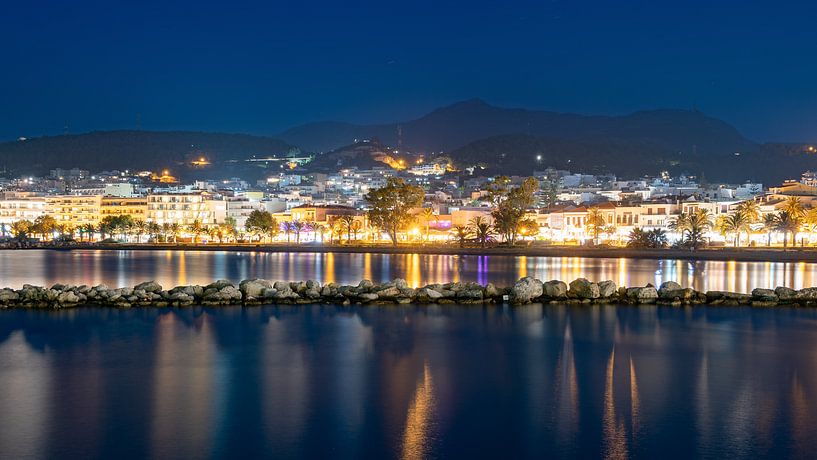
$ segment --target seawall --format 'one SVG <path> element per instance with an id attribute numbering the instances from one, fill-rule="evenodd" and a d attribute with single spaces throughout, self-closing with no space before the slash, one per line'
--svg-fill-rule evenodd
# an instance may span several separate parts
<path id="1" fill-rule="evenodd" d="M 167 290 L 152 280 L 132 287 L 110 288 L 104 285 L 93 286 L 56 284 L 50 287 L 25 285 L 20 289 L 0 288 L 0 308 L 68 308 L 87 305 L 121 308 L 142 307 L 182 307 L 196 305 L 214 306 L 280 304 L 311 304 L 320 303 L 345 305 L 356 304 L 377 305 L 400 304 L 468 304 L 507 303 L 515 305 L 544 302 L 582 304 L 659 304 L 677 306 L 705 304 L 710 305 L 749 305 L 759 307 L 790 306 L 817 306 L 817 288 L 793 289 L 782 287 L 774 289 L 755 289 L 749 294 L 715 291 L 700 292 L 669 281 L 657 288 L 651 285 L 636 287 L 619 287 L 612 281 L 594 282 L 581 278 L 568 283 L 557 280 L 543 282 L 527 276 L 509 287 L 497 287 L 492 284 L 459 283 L 432 284 L 413 289 L 402 278 L 380 284 L 365 280 L 356 285 L 322 284 L 312 280 L 297 282 L 274 281 L 259 279 L 248 279 L 236 284 L 226 280 L 219 280 L 207 285 L 177 286 Z"/>

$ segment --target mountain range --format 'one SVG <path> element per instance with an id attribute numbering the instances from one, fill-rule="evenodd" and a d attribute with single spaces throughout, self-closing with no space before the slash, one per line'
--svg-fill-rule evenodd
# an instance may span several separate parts
<path id="1" fill-rule="evenodd" d="M 329 121 L 310 123 L 290 128 L 274 137 L 233 134 L 189 132 L 113 131 L 64 136 L 55 136 L 0 143 L 0 167 L 12 173 L 39 173 L 54 167 L 80 167 L 91 170 L 112 169 L 155 169 L 169 164 L 183 167 L 191 156 L 204 154 L 212 161 L 248 158 L 261 155 L 282 155 L 297 149 L 315 153 L 315 160 L 309 167 L 319 170 L 330 170 L 338 165 L 368 167 L 382 160 L 387 145 L 402 152 L 423 153 L 427 158 L 445 154 L 461 169 L 473 167 L 480 174 L 525 174 L 551 166 L 576 172 L 595 173 L 609 172 L 627 178 L 656 174 L 665 170 L 675 174 L 705 175 L 708 180 L 738 182 L 753 180 L 769 184 L 800 175 L 805 169 L 817 169 L 817 157 L 803 144 L 761 144 L 746 138 L 730 124 L 695 110 L 650 110 L 619 116 L 593 116 L 493 106 L 479 99 L 472 99 L 438 109 L 416 119 L 400 122 L 368 125 Z"/>

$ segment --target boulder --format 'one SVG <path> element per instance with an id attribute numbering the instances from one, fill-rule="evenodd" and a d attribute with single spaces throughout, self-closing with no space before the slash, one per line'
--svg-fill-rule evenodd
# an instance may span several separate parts
<path id="1" fill-rule="evenodd" d="M 679 283 L 672 281 L 666 281 L 661 284 L 658 292 L 659 298 L 664 299 L 672 299 L 676 297 L 675 293 L 683 288 Z"/>
<path id="2" fill-rule="evenodd" d="M 608 298 L 614 296 L 617 292 L 617 287 L 615 283 L 611 280 L 606 280 L 598 283 L 599 293 L 600 298 Z"/>
<path id="3" fill-rule="evenodd" d="M 579 278 L 570 283 L 569 295 L 573 296 L 580 299 L 596 299 L 600 297 L 600 292 L 598 284 L 590 281 L 584 278 Z"/>
<path id="4" fill-rule="evenodd" d="M 133 289 L 136 290 L 141 290 L 145 292 L 151 292 L 149 293 L 157 292 L 162 290 L 162 286 L 154 281 L 148 281 L 136 285 Z"/>
<path id="5" fill-rule="evenodd" d="M 800 290 L 796 292 L 795 299 L 799 300 L 812 301 L 817 300 L 817 288 L 813 287 L 811 288 L 805 288 Z"/>
<path id="6" fill-rule="evenodd" d="M 231 281 L 222 279 L 211 283 L 206 286 L 205 285 L 205 290 L 210 289 L 214 289 L 218 291 L 220 291 L 224 288 L 230 286 L 234 286 L 234 285 Z"/>
<path id="7" fill-rule="evenodd" d="M 652 286 L 649 285 L 645 287 L 638 287 L 628 288 L 626 291 L 626 295 L 627 299 L 633 302 L 642 304 L 647 303 L 654 303 L 658 298 L 658 293 L 656 289 Z"/>
<path id="8" fill-rule="evenodd" d="M 544 295 L 550 298 L 557 299 L 563 299 L 567 298 L 568 288 L 567 284 L 565 282 L 558 280 L 551 280 L 543 284 Z"/>
<path id="9" fill-rule="evenodd" d="M 416 298 L 419 302 L 433 302 L 443 297 L 442 293 L 430 288 L 426 287 L 418 290 Z"/>
<path id="10" fill-rule="evenodd" d="M 795 299 L 797 295 L 797 291 L 793 289 L 786 287 L 777 287 L 774 291 L 780 301 L 790 301 Z"/>
<path id="11" fill-rule="evenodd" d="M 371 301 L 378 300 L 378 294 L 372 293 L 360 293 L 358 297 L 361 301 L 366 302 Z"/>
<path id="12" fill-rule="evenodd" d="M 778 302 L 778 297 L 774 290 L 768 289 L 757 288 L 752 290 L 752 298 L 753 302 Z"/>
<path id="13" fill-rule="evenodd" d="M 245 298 L 257 298 L 262 297 L 264 290 L 272 287 L 272 283 L 270 281 L 262 279 L 248 279 L 240 282 L 239 289 Z M 278 282 L 275 283 L 277 286 Z"/>
<path id="14" fill-rule="evenodd" d="M 540 280 L 530 277 L 525 277 L 516 282 L 511 290 L 511 298 L 513 302 L 518 304 L 523 303 L 527 303 L 534 299 L 542 296 L 544 291 L 543 284 Z"/>

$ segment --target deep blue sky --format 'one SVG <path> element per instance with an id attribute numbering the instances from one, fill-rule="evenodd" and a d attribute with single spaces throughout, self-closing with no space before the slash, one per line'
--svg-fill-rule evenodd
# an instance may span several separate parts
<path id="1" fill-rule="evenodd" d="M 754 140 L 817 140 L 817 2 L 683 1 L 636 1 L 626 0 L 510 2 L 476 0 L 460 2 L 414 0 L 369 2 L 312 0 L 283 2 L 151 2 L 5 2 L 0 17 L 0 139 L 61 133 L 66 122 L 73 133 L 97 129 L 135 128 L 138 113 L 145 129 L 196 129 L 272 134 L 297 123 L 325 119 L 370 122 L 415 118 L 434 107 L 478 96 L 493 104 L 585 113 L 619 114 L 641 109 L 692 106 L 732 123 Z"/>

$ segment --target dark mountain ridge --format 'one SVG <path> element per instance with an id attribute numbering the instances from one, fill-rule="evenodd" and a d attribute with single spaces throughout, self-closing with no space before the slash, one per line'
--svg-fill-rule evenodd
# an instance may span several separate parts
<path id="1" fill-rule="evenodd" d="M 578 140 L 584 142 L 644 142 L 663 146 L 670 150 L 694 153 L 729 154 L 755 149 L 757 145 L 744 137 L 733 127 L 722 121 L 705 115 L 698 111 L 678 110 L 661 110 L 643 111 L 621 116 L 599 116 L 571 114 L 515 108 L 502 108 L 490 105 L 479 99 L 472 99 L 435 110 L 420 118 L 405 122 L 386 124 L 362 125 L 334 122 L 318 122 L 292 128 L 279 135 L 282 139 L 309 150 L 326 151 L 346 145 L 356 139 L 377 138 L 387 145 L 398 145 L 398 130 L 402 133 L 400 143 L 407 148 L 417 151 L 435 152 L 452 150 L 478 140 L 501 135 L 520 134 Z"/>
<path id="2" fill-rule="evenodd" d="M 100 131 L 83 134 L 52 136 L 0 143 L 0 167 L 12 174 L 47 174 L 50 169 L 77 167 L 94 171 L 123 169 L 156 171 L 166 168 L 183 169 L 192 158 L 203 156 L 212 163 L 233 159 L 245 159 L 253 156 L 284 155 L 296 147 L 278 139 L 253 135 L 178 131 Z"/>

